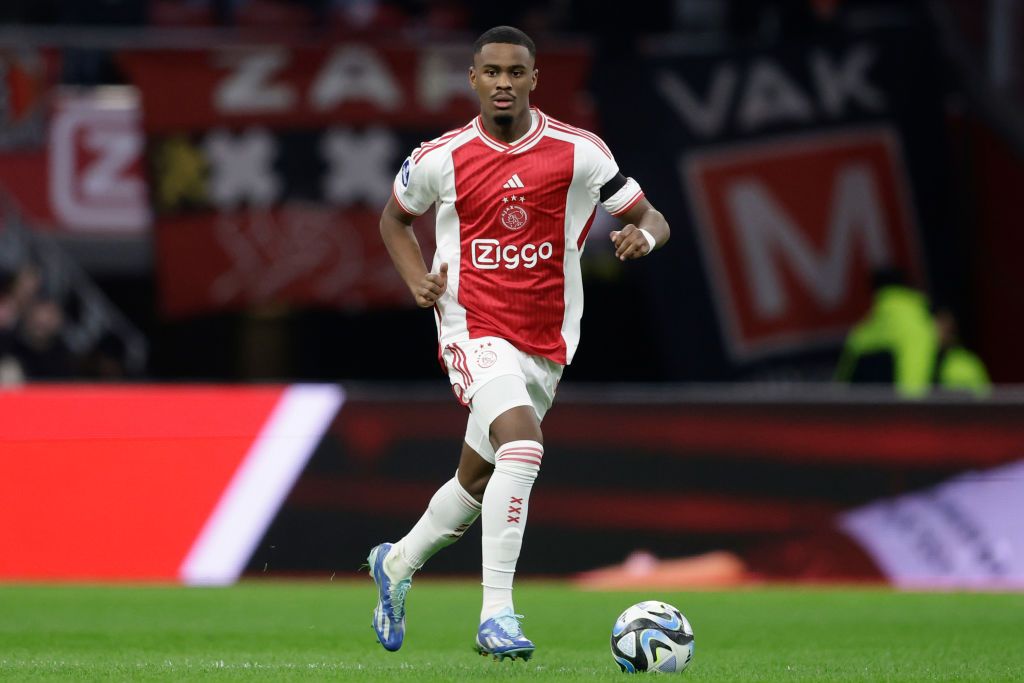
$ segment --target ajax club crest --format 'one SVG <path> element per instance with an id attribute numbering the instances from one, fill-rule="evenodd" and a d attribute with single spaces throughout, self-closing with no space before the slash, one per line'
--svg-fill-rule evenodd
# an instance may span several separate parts
<path id="1" fill-rule="evenodd" d="M 513 195 L 502 199 L 503 204 L 500 210 L 499 216 L 501 224 L 507 229 L 514 231 L 518 231 L 526 227 L 529 221 L 529 215 L 522 203 L 525 202 L 525 197 Z"/>
<path id="2" fill-rule="evenodd" d="M 481 368 L 486 369 L 494 365 L 498 359 L 496 352 L 491 349 L 492 344 L 488 342 L 474 350 L 474 354 L 476 358 L 476 362 Z"/>

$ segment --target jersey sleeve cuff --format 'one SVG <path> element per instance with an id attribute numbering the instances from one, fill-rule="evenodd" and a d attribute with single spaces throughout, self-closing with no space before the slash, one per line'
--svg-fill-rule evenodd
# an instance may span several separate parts
<path id="1" fill-rule="evenodd" d="M 640 200 L 644 198 L 644 194 L 638 183 L 634 179 L 629 178 L 624 186 L 609 199 L 603 203 L 604 208 L 612 215 L 617 217 L 627 212 L 635 206 Z"/>
<path id="2" fill-rule="evenodd" d="M 415 211 L 410 208 L 399 198 L 398 194 L 392 186 L 392 196 L 401 209 L 408 214 L 415 216 L 421 216 L 426 211 Z"/>

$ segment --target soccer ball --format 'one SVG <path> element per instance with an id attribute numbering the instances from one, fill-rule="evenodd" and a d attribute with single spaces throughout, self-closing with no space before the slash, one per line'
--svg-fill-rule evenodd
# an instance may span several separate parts
<path id="1" fill-rule="evenodd" d="M 658 601 L 646 601 L 631 606 L 620 615 L 613 626 L 611 637 L 611 652 L 621 670 L 631 673 L 649 671 L 666 672 L 682 672 L 690 663 L 694 650 L 694 640 L 692 628 L 680 611 L 671 605 Z"/>

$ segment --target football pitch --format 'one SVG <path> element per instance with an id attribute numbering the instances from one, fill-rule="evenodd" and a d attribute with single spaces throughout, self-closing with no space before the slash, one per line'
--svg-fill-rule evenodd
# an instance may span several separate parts
<path id="1" fill-rule="evenodd" d="M 516 588 L 517 610 L 525 614 L 524 631 L 539 646 L 534 660 L 496 663 L 472 651 L 479 608 L 479 586 L 470 582 L 417 582 L 409 595 L 406 645 L 397 653 L 387 653 L 377 644 L 369 623 L 376 594 L 369 581 L 248 582 L 229 588 L 30 586 L 0 585 L 0 680 L 228 680 L 447 681 L 510 680 L 621 681 L 631 677 L 619 672 L 609 653 L 610 627 L 623 608 L 645 599 L 660 599 L 678 606 L 694 626 L 696 650 L 693 662 L 681 676 L 693 681 L 1024 681 L 1024 594 L 899 593 L 870 588 L 749 588 L 712 592 L 584 592 L 556 582 L 524 582 Z"/>

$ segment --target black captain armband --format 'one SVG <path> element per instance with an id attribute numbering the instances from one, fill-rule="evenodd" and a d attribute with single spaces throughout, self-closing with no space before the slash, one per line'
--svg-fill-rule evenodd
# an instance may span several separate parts
<path id="1" fill-rule="evenodd" d="M 620 172 L 619 172 L 603 186 L 601 187 L 599 197 L 601 202 L 604 202 L 616 194 L 627 182 L 627 178 Z"/>

